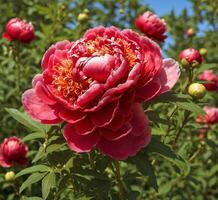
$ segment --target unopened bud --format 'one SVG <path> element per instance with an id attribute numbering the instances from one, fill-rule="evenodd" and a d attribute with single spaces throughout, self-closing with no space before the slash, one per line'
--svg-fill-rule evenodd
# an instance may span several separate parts
<path id="1" fill-rule="evenodd" d="M 77 18 L 79 22 L 83 23 L 88 21 L 89 17 L 87 14 L 88 13 L 81 13 L 77 16 L 79 17 Z"/>
<path id="2" fill-rule="evenodd" d="M 200 99 L 204 97 L 206 93 L 206 89 L 203 84 L 197 83 L 193 83 L 188 87 L 188 91 L 189 95 L 196 99 Z"/>
<path id="3" fill-rule="evenodd" d="M 205 48 L 201 48 L 199 51 L 199 52 L 202 56 L 207 54 L 207 49 Z"/>
<path id="4" fill-rule="evenodd" d="M 8 172 L 5 174 L 5 181 L 9 182 L 13 182 L 15 179 L 15 173 L 12 171 Z"/>

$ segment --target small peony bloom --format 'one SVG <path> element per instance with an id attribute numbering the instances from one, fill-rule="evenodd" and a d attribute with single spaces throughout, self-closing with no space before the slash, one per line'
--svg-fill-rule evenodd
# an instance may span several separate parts
<path id="1" fill-rule="evenodd" d="M 204 83 L 205 88 L 209 91 L 218 91 L 218 75 L 215 74 L 213 70 L 205 70 L 205 71 L 201 73 L 198 77 L 199 80 L 207 81 L 208 82 Z"/>
<path id="2" fill-rule="evenodd" d="M 27 157 L 28 147 L 24 144 L 21 141 L 21 140 L 16 137 L 8 137 L 10 138 L 6 138 L 0 146 L 0 165 L 3 167 L 10 167 L 14 164 L 24 165 L 27 164 Z"/>
<path id="3" fill-rule="evenodd" d="M 147 118 L 144 113 L 140 102 L 148 101 L 172 88 L 178 80 L 180 74 L 178 64 L 173 59 L 162 59 L 159 46 L 155 43 L 146 37 L 141 36 L 129 29 L 121 30 L 114 27 L 99 27 L 88 30 L 80 40 L 73 42 L 63 41 L 51 46 L 44 55 L 42 61 L 42 73 L 35 76 L 32 82 L 32 89 L 27 90 L 22 96 L 22 100 L 25 111 L 34 119 L 45 124 L 56 124 L 65 121 L 64 136 L 69 146 L 73 151 L 80 152 L 90 152 L 95 146 L 103 153 L 115 159 L 125 159 L 129 156 L 133 156 L 142 148 L 148 145 L 151 136 Z"/>
<path id="4" fill-rule="evenodd" d="M 197 117 L 197 122 L 201 124 L 213 124 L 218 123 L 218 108 L 214 107 L 205 106 L 203 110 L 207 113 L 205 115 L 201 115 Z"/>
<path id="5" fill-rule="evenodd" d="M 189 48 L 184 50 L 179 54 L 179 60 L 182 64 L 194 67 L 198 66 L 202 63 L 203 59 L 203 58 L 199 52 L 199 51 L 193 48 Z"/>
<path id="6" fill-rule="evenodd" d="M 166 24 L 164 21 L 164 19 L 160 19 L 158 16 L 153 13 L 149 11 L 147 11 L 142 15 L 137 18 L 136 17 L 135 23 L 136 27 L 148 37 L 152 39 L 157 41 L 164 42 L 167 36 L 165 35 L 166 31 Z"/>
<path id="7" fill-rule="evenodd" d="M 35 33 L 34 28 L 32 24 L 32 23 L 26 21 L 19 18 L 14 18 L 10 20 L 9 20 L 6 25 L 5 29 L 6 29 L 5 33 L 3 33 L 3 38 L 10 41 L 16 40 L 25 43 L 29 43 L 33 40 L 35 39 Z"/>

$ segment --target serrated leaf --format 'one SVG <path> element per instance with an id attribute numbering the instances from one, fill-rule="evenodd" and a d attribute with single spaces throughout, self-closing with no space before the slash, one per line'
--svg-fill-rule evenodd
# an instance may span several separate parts
<path id="1" fill-rule="evenodd" d="M 35 172 L 45 172 L 50 170 L 51 168 L 45 165 L 40 165 L 42 164 L 30 167 L 24 169 L 18 173 L 17 173 L 15 177 L 17 178 L 24 175 Z"/>
<path id="2" fill-rule="evenodd" d="M 56 177 L 54 172 L 52 171 L 44 177 L 42 181 L 42 196 L 44 200 L 47 199 L 48 196 L 50 192 L 50 190 L 53 186 L 54 188 L 56 184 Z"/>
<path id="3" fill-rule="evenodd" d="M 47 172 L 45 173 L 35 173 L 29 176 L 26 181 L 24 181 L 19 190 L 19 194 L 20 193 L 25 189 L 34 183 L 35 183 L 41 180 L 47 173 Z"/>
<path id="4" fill-rule="evenodd" d="M 29 134 L 22 139 L 23 142 L 26 142 L 27 141 L 36 139 L 41 138 L 45 138 L 46 134 L 43 132 L 37 132 Z"/>
<path id="5" fill-rule="evenodd" d="M 42 125 L 41 124 L 37 122 L 32 120 L 26 113 L 23 113 L 16 109 L 10 108 L 5 108 L 5 109 L 10 115 L 12 117 L 20 123 L 22 124 L 30 130 L 36 132 L 43 132 L 47 131 L 50 126 Z"/>

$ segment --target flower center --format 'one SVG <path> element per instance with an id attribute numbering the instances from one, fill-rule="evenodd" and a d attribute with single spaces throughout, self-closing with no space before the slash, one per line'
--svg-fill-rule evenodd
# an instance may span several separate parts
<path id="1" fill-rule="evenodd" d="M 91 40 L 86 43 L 85 45 L 88 52 L 89 53 L 93 55 L 100 56 L 107 54 L 114 55 L 116 50 L 115 50 L 114 46 L 110 45 L 113 43 L 117 43 L 121 48 L 123 52 L 123 54 L 127 61 L 130 67 L 132 67 L 136 64 L 137 60 L 137 57 L 133 48 L 131 44 L 127 41 L 121 38 L 117 38 L 114 42 L 112 41 L 107 41 L 102 38 L 98 37 L 94 40 Z"/>
<path id="2" fill-rule="evenodd" d="M 53 71 L 54 71 L 53 75 L 53 79 L 52 83 L 56 91 L 55 90 L 56 94 L 57 95 L 62 97 L 70 103 L 73 104 L 79 96 L 85 92 L 89 87 L 90 83 L 90 80 L 85 80 L 82 82 L 78 82 L 74 80 L 73 81 L 72 75 L 73 67 L 73 63 L 72 61 L 68 59 L 69 60 L 63 60 L 61 64 L 54 66 Z"/>

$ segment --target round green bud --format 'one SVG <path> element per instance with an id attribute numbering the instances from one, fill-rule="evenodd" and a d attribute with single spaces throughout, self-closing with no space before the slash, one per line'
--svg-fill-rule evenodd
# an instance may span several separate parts
<path id="1" fill-rule="evenodd" d="M 89 14 L 90 13 L 89 9 L 84 9 L 83 12 L 87 14 Z"/>
<path id="2" fill-rule="evenodd" d="M 12 171 L 8 172 L 5 174 L 5 181 L 9 182 L 13 182 L 15 179 L 15 173 Z"/>
<path id="3" fill-rule="evenodd" d="M 200 99 L 204 97 L 206 93 L 206 89 L 204 85 L 199 83 L 193 83 L 188 87 L 188 91 L 189 95 L 196 99 Z"/>
<path id="4" fill-rule="evenodd" d="M 201 48 L 199 51 L 199 53 L 203 56 L 207 54 L 207 49 L 205 48 Z"/>
<path id="5" fill-rule="evenodd" d="M 88 17 L 87 13 L 80 13 L 77 18 L 79 22 L 84 23 L 82 22 L 87 22 L 89 19 L 89 15 Z"/>

